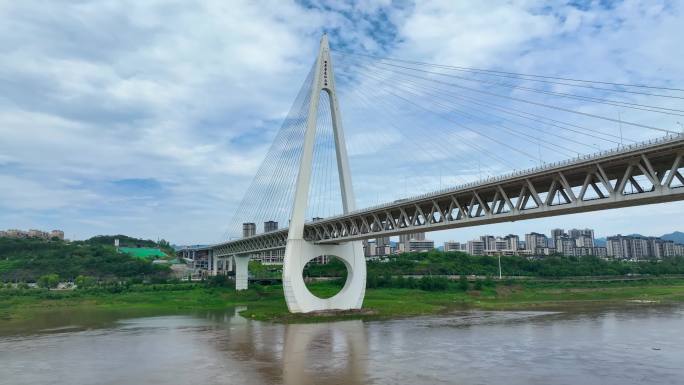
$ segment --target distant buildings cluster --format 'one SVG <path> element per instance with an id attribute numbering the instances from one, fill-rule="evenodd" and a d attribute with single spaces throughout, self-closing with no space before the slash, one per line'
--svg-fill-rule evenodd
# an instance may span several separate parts
<path id="1" fill-rule="evenodd" d="M 554 255 L 574 256 L 578 257 L 591 256 L 629 260 L 656 259 L 674 256 L 684 256 L 684 245 L 654 237 L 626 236 L 619 235 L 608 237 L 606 246 L 596 244 L 594 229 L 554 229 L 548 235 L 534 232 L 526 234 L 523 239 L 513 233 L 503 236 L 483 235 L 478 238 L 465 242 L 448 241 L 443 244 L 443 251 L 458 251 L 477 256 L 507 256 L 540 257 Z M 388 256 L 408 252 L 426 252 L 435 249 L 435 242 L 426 238 L 424 231 L 399 235 L 398 241 L 392 241 L 390 237 L 382 237 L 362 241 L 364 253 L 367 259 L 385 260 Z M 231 259 L 214 258 L 207 247 L 192 248 L 177 250 L 177 256 L 185 260 L 188 268 L 200 275 L 225 274 L 233 269 Z M 252 253 L 251 259 L 266 265 L 282 265 L 284 257 L 284 249 L 277 249 Z M 242 238 L 247 238 L 257 235 L 257 223 L 245 222 L 243 226 Z M 277 221 L 265 221 L 262 228 L 264 233 L 278 231 L 279 227 Z M 320 256 L 311 262 L 318 263 L 328 263 L 329 256 Z M 316 221 L 322 218 L 312 218 Z"/>
<path id="2" fill-rule="evenodd" d="M 503 237 L 497 237 L 490 235 L 483 235 L 477 239 L 462 243 L 451 241 L 444 244 L 444 251 L 463 251 L 473 255 L 545 256 L 552 255 L 581 256 L 592 255 L 602 257 L 607 257 L 607 251 L 605 247 L 595 245 L 594 233 L 593 229 L 572 229 L 566 232 L 562 229 L 553 229 L 549 236 L 534 232 L 526 234 L 523 242 L 518 235 L 510 234 Z"/>
<path id="3" fill-rule="evenodd" d="M 252 256 L 252 260 L 259 261 L 264 265 L 283 264 L 284 250 L 270 250 L 256 253 Z M 256 235 L 257 229 L 256 223 L 248 222 L 243 223 L 243 238 L 247 238 Z M 277 221 L 268 220 L 263 223 L 263 229 L 264 233 L 273 232 L 279 230 L 279 225 Z"/>
<path id="4" fill-rule="evenodd" d="M 618 259 L 632 260 L 653 259 L 676 256 L 684 256 L 684 245 L 656 237 L 628 236 L 619 235 L 608 237 L 605 246 L 597 246 L 593 229 L 571 229 L 566 232 L 562 229 L 552 229 L 549 236 L 535 232 L 525 234 L 525 238 L 522 242 L 517 235 L 512 234 L 502 237 L 496 237 L 489 235 L 484 235 L 465 243 L 451 241 L 444 243 L 444 251 L 462 251 L 474 255 L 501 255 L 542 256 L 557 255 L 581 257 L 590 255 L 604 258 L 608 257 Z"/>
<path id="5" fill-rule="evenodd" d="M 27 231 L 15 229 L 9 229 L 4 231 L 0 230 L 0 237 L 15 238 L 35 238 L 48 239 L 57 238 L 64 241 L 64 232 L 61 230 L 53 230 L 49 232 L 35 229 L 31 229 Z"/>
<path id="6" fill-rule="evenodd" d="M 552 229 L 548 235 L 536 232 L 526 233 L 523 239 L 513 233 L 503 236 L 483 235 L 476 239 L 465 242 L 449 241 L 443 244 L 443 251 L 459 251 L 478 256 L 513 256 L 540 257 L 553 255 L 574 256 L 578 257 L 591 256 L 628 260 L 657 259 L 675 256 L 684 256 L 684 245 L 656 237 L 628 236 L 619 235 L 608 237 L 605 246 L 596 244 L 594 229 Z M 434 241 L 425 239 L 425 233 L 414 233 L 399 236 L 399 243 L 391 242 L 389 236 L 372 240 L 364 241 L 364 252 L 367 258 L 374 259 L 404 252 L 422 252 L 432 250 L 435 246 Z"/>
<path id="7" fill-rule="evenodd" d="M 399 243 L 390 242 L 390 237 L 384 237 L 363 241 L 364 255 L 368 258 L 372 259 L 389 255 L 406 252 L 424 252 L 432 250 L 435 248 L 435 242 L 426 238 L 424 232 L 413 233 L 403 234 L 399 236 Z"/>
<path id="8" fill-rule="evenodd" d="M 630 236 L 624 236 L 619 234 L 614 236 L 608 237 L 606 243 L 608 255 L 620 259 L 638 260 L 645 259 L 661 259 L 665 257 L 684 256 L 684 245 L 656 237 Z"/>
<path id="9" fill-rule="evenodd" d="M 256 223 L 248 222 L 243 223 L 243 235 L 242 233 L 243 238 L 247 238 L 256 235 L 257 229 Z M 278 230 L 278 221 L 264 221 L 263 227 L 264 233 L 273 232 Z"/>

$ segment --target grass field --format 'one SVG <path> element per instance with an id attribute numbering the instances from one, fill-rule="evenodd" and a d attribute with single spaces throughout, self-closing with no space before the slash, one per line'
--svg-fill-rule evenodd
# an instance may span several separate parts
<path id="1" fill-rule="evenodd" d="M 269 286 L 257 287 L 241 292 L 222 287 L 210 288 L 198 285 L 160 285 L 149 287 L 141 286 L 122 293 L 93 293 L 74 291 L 0 290 L 0 325 L 21 322 L 49 311 L 77 308 L 81 309 L 124 310 L 138 309 L 160 314 L 181 313 L 198 310 L 217 310 L 244 304 L 248 308 L 241 313 L 245 317 L 258 320 L 280 322 L 317 322 L 344 319 L 358 319 L 371 320 L 437 314 L 459 309 L 516 310 L 532 309 L 558 310 L 579 304 L 589 304 L 593 305 L 684 301 L 684 279 L 671 280 L 651 280 L 630 282 L 590 283 L 557 282 L 551 283 L 531 283 L 508 285 L 500 284 L 480 290 L 469 290 L 425 291 L 414 289 L 380 288 L 367 290 L 364 305 L 364 311 L 322 315 L 290 314 L 285 305 L 281 286 Z M 318 283 L 310 286 L 313 293 L 320 296 L 330 296 L 340 288 L 334 283 Z"/>

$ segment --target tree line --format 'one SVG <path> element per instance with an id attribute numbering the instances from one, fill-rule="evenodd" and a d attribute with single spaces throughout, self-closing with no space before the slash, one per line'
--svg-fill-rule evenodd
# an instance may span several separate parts
<path id="1" fill-rule="evenodd" d="M 54 283 L 54 274 L 62 281 L 72 281 L 81 276 L 92 277 L 98 280 L 104 280 L 118 278 L 163 276 L 168 275 L 169 267 L 162 265 L 154 265 L 151 261 L 135 258 L 127 254 L 119 253 L 113 245 L 113 236 L 111 242 L 103 237 L 95 237 L 85 241 L 79 241 L 67 242 L 56 239 L 48 240 L 33 238 L 24 239 L 8 238 L 0 238 L 0 281 L 11 282 L 38 282 L 41 277 L 52 275 L 48 280 Z M 158 247 L 154 242 L 149 247 Z M 153 241 L 135 240 L 143 242 Z"/>
<path id="2" fill-rule="evenodd" d="M 633 274 L 650 275 L 684 274 L 684 257 L 666 258 L 658 261 L 654 260 L 635 262 L 615 260 L 607 260 L 593 256 L 576 257 L 564 256 L 551 256 L 539 259 L 530 259 L 518 256 L 501 256 L 502 274 L 508 276 L 557 277 L 586 276 L 621 276 Z M 486 256 L 475 256 L 460 252 L 447 252 L 433 250 L 429 252 L 417 253 L 405 253 L 391 256 L 385 261 L 367 261 L 367 276 L 430 275 L 469 275 L 498 276 L 498 257 Z M 305 270 L 305 276 L 324 276 L 341 277 L 346 276 L 346 268 L 340 260 L 334 260 L 325 265 L 308 264 Z"/>

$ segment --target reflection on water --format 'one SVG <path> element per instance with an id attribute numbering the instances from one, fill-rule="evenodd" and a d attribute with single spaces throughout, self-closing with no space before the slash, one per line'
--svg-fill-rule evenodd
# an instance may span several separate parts
<path id="1" fill-rule="evenodd" d="M 213 342 L 214 347 L 231 358 L 244 362 L 258 362 L 254 367 L 264 383 L 280 383 L 296 385 L 319 384 L 362 384 L 365 377 L 365 365 L 367 361 L 367 351 L 366 330 L 362 321 L 348 321 L 329 323 L 275 325 L 266 323 L 249 321 L 237 315 L 241 309 L 237 308 L 229 328 Z"/>
<path id="2" fill-rule="evenodd" d="M 151 316 L 118 312 L 82 313 L 46 313 L 42 320 L 33 320 L 20 330 L 0 327 L 0 384 L 290 384 L 433 384 L 437 383 L 480 384 L 639 384 L 643 383 L 680 384 L 684 374 L 684 306 L 633 305 L 629 307 L 558 312 L 498 312 L 464 311 L 445 316 L 364 323 L 356 321 L 295 325 L 284 325 L 250 321 L 238 316 L 239 309 L 183 315 Z"/>

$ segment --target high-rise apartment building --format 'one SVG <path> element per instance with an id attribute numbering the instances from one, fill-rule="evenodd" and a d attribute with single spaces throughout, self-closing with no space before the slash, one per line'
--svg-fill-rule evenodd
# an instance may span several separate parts
<path id="1" fill-rule="evenodd" d="M 574 250 L 576 246 L 574 238 L 567 236 L 561 236 L 555 238 L 555 248 L 557 254 L 566 255 L 574 255 Z"/>
<path id="2" fill-rule="evenodd" d="M 471 240 L 473 241 L 468 241 L 468 247 L 467 245 L 468 253 L 476 256 L 480 256 L 485 254 L 485 242 L 481 240 Z"/>
<path id="3" fill-rule="evenodd" d="M 390 255 L 391 254 L 391 250 L 390 237 L 379 237 L 381 238 L 376 238 L 375 243 L 375 255 L 380 256 Z"/>
<path id="4" fill-rule="evenodd" d="M 496 245 L 496 239 L 494 236 L 490 235 L 482 235 L 484 236 L 480 236 L 480 240 L 485 243 L 484 244 L 484 250 L 497 250 Z"/>
<path id="5" fill-rule="evenodd" d="M 274 221 L 268 221 L 264 222 L 264 232 L 266 233 L 276 231 L 278 230 L 278 222 Z"/>
<path id="6" fill-rule="evenodd" d="M 619 234 L 618 235 L 607 238 L 606 246 L 608 256 L 620 259 L 628 259 L 639 260 L 651 258 L 657 258 L 657 243 L 654 248 L 654 240 L 649 240 L 648 238 L 636 236 L 623 236 Z"/>
<path id="7" fill-rule="evenodd" d="M 400 234 L 399 237 L 399 242 L 402 243 L 406 243 L 411 240 L 418 240 L 420 241 L 425 240 L 425 233 L 423 232 L 418 232 L 416 233 L 412 233 Z"/>
<path id="8" fill-rule="evenodd" d="M 585 247 L 592 248 L 595 246 L 594 237 L 594 231 L 591 229 L 572 229 L 567 232 L 569 237 L 575 240 L 576 247 Z"/>
<path id="9" fill-rule="evenodd" d="M 446 242 L 445 242 L 443 247 L 445 252 L 454 251 L 462 251 L 462 246 L 460 242 L 452 241 L 448 241 Z"/>
<path id="10" fill-rule="evenodd" d="M 519 236 L 514 234 L 510 234 L 506 236 L 505 235 L 504 239 L 506 243 L 506 249 L 508 250 L 517 251 L 520 247 Z"/>
<path id="11" fill-rule="evenodd" d="M 525 248 L 533 253 L 535 253 L 538 248 L 544 248 L 549 247 L 548 239 L 546 235 L 534 232 L 525 235 Z"/>
<path id="12" fill-rule="evenodd" d="M 253 236 L 256 234 L 256 224 L 254 223 L 243 223 L 243 238 L 245 238 Z"/>
<path id="13" fill-rule="evenodd" d="M 562 237 L 566 235 L 563 229 L 552 229 L 551 231 L 551 235 L 549 239 L 549 247 L 556 247 L 556 239 Z"/>

